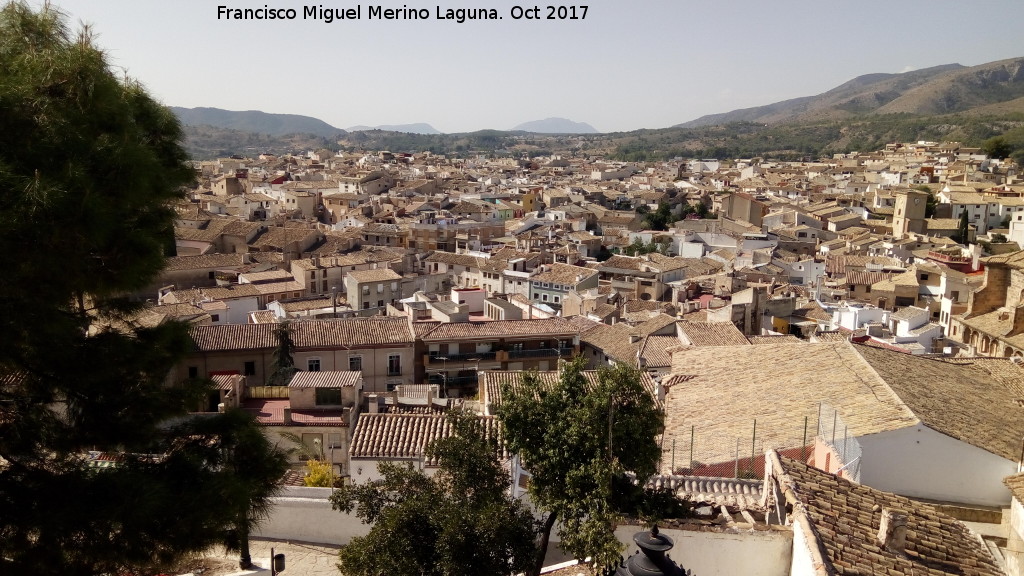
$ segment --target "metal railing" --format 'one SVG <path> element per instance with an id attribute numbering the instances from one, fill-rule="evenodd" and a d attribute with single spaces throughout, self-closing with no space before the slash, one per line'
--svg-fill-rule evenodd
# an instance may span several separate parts
<path id="1" fill-rule="evenodd" d="M 546 349 L 522 350 L 509 350 L 508 353 L 509 358 L 530 358 L 556 356 L 571 356 L 573 352 L 573 348 L 544 348 Z"/>
<path id="2" fill-rule="evenodd" d="M 487 352 L 451 354 L 430 353 L 429 357 L 430 363 L 441 362 L 453 362 L 478 361 L 494 360 L 496 357 L 496 353 L 492 351 Z"/>
<path id="3" fill-rule="evenodd" d="M 832 449 L 836 453 L 838 468 L 835 472 L 855 482 L 860 482 L 860 466 L 862 454 L 862 449 L 859 442 L 854 438 L 850 437 L 848 428 L 836 409 L 827 404 L 822 403 L 819 408 L 817 438 Z"/>

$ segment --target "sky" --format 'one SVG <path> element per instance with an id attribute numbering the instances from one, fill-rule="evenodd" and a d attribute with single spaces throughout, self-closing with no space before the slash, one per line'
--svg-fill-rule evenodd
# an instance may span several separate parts
<path id="1" fill-rule="evenodd" d="M 1019 24 L 1024 21 L 1024 0 L 846 0 L 726 0 L 699 2 L 688 0 L 580 0 L 587 4 L 529 4 L 499 0 L 386 3 L 265 1 L 213 0 L 53 0 L 74 29 L 87 22 L 115 69 L 142 82 L 157 99 L 169 106 L 222 108 L 313 116 L 339 128 L 425 122 L 446 133 L 491 129 L 508 130 L 524 122 L 556 116 L 590 124 L 602 133 L 667 127 L 703 116 L 822 93 L 858 76 L 871 73 L 897 73 L 955 62 L 967 66 L 1024 56 Z M 239 20 L 218 18 L 218 7 L 295 9 L 295 20 Z M 304 6 L 360 10 L 360 20 L 303 19 Z M 371 20 L 370 7 L 426 9 L 427 19 Z M 437 16 L 459 8 L 493 8 L 501 19 L 458 21 Z M 580 16 L 587 5 L 585 19 L 547 19 L 549 5 Z M 538 15 L 537 20 L 513 15 Z"/>

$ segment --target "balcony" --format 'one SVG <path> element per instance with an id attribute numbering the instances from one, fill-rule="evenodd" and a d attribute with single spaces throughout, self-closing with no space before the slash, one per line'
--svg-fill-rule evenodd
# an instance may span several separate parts
<path id="1" fill-rule="evenodd" d="M 558 357 L 567 356 L 572 356 L 575 348 L 569 347 L 564 348 L 553 348 L 514 350 L 508 350 L 508 356 L 510 359 L 515 358 L 536 358 L 556 356 Z"/>
<path id="2" fill-rule="evenodd" d="M 450 363 L 487 361 L 496 359 L 496 354 L 493 350 L 488 352 L 467 353 L 453 354 L 439 354 L 431 353 L 425 357 L 425 364 L 434 365 Z"/>

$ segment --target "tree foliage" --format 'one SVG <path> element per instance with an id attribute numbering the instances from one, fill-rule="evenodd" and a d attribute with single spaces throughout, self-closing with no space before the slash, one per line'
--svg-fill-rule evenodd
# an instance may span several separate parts
<path id="1" fill-rule="evenodd" d="M 281 460 L 249 441 L 253 428 L 237 416 L 225 414 L 202 421 L 181 419 L 206 389 L 165 385 L 171 368 L 191 346 L 185 326 L 173 323 L 143 328 L 130 321 L 137 308 L 121 296 L 149 285 L 173 243 L 173 203 L 193 175 L 180 144 L 181 131 L 174 116 L 151 98 L 139 84 L 114 74 L 86 31 L 76 35 L 66 27 L 62 14 L 48 5 L 37 12 L 22 2 L 0 6 L 0 246 L 0 400 L 0 574 L 128 574 L 223 541 L 256 502 L 255 519 L 275 483 L 267 481 Z M 117 465 L 100 469 L 90 465 L 89 452 L 111 454 Z M 228 462 L 240 450 L 248 456 Z"/>
<path id="2" fill-rule="evenodd" d="M 957 243 L 965 244 L 969 241 L 969 218 L 967 210 L 965 208 L 961 213 L 959 218 L 956 236 Z"/>
<path id="3" fill-rule="evenodd" d="M 599 566 L 618 561 L 622 547 L 613 535 L 614 524 L 623 510 L 624 501 L 615 497 L 619 487 L 633 484 L 632 475 L 642 483 L 654 473 L 661 453 L 655 439 L 663 429 L 663 415 L 649 392 L 643 388 L 638 370 L 625 364 L 599 369 L 595 385 L 591 386 L 584 373 L 585 359 L 578 357 L 561 366 L 559 378 L 554 386 L 545 385 L 536 374 L 526 375 L 520 387 L 507 386 L 502 392 L 502 403 L 497 410 L 503 425 L 509 450 L 521 457 L 524 467 L 532 474 L 529 492 L 535 504 L 547 513 L 539 549 L 531 574 L 539 573 L 551 530 L 556 520 L 561 522 L 559 533 L 563 549 L 579 558 L 591 557 Z M 635 501 L 628 505 L 635 511 L 640 508 Z"/>
<path id="4" fill-rule="evenodd" d="M 438 461 L 438 471 L 432 478 L 409 465 L 382 463 L 379 467 L 384 479 L 340 488 L 332 497 L 334 507 L 345 512 L 354 512 L 362 521 L 374 524 L 367 536 L 354 538 L 341 551 L 339 569 L 348 576 L 379 576 L 397 574 L 452 576 L 468 574 L 511 574 L 524 570 L 533 560 L 534 520 L 522 503 L 509 495 L 510 478 L 498 461 L 495 440 L 485 435 L 480 420 L 475 416 L 455 410 L 448 417 L 453 433 L 450 437 L 436 441 L 427 448 L 427 457 Z"/>

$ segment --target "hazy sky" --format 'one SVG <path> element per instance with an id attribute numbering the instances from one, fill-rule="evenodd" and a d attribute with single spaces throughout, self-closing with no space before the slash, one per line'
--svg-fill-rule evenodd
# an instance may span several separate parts
<path id="1" fill-rule="evenodd" d="M 225 0 L 57 0 L 72 25 L 90 23 L 114 65 L 141 81 L 166 105 L 311 115 L 338 127 L 426 122 L 443 132 L 463 132 L 487 128 L 506 129 L 527 121 L 556 116 L 589 123 L 602 132 L 666 127 L 705 115 L 821 93 L 857 76 L 877 72 L 893 73 L 951 63 L 974 65 L 1024 55 L 1021 28 L 1024 17 L 1023 0 L 845 0 L 725 0 L 699 3 L 689 0 L 589 0 L 585 20 L 514 20 L 513 8 L 538 6 L 541 18 L 548 15 L 547 4 L 457 0 L 441 4 L 421 2 L 362 4 L 361 20 L 302 20 L 303 3 L 283 1 L 229 3 Z M 294 8 L 296 20 L 256 21 L 217 20 L 217 5 L 223 1 L 228 8 Z M 443 13 L 450 8 L 495 8 L 502 20 L 457 22 L 437 19 L 438 6 Z M 428 20 L 369 20 L 369 6 L 427 8 Z M 308 6 L 355 9 L 359 2 L 325 2 Z"/>

